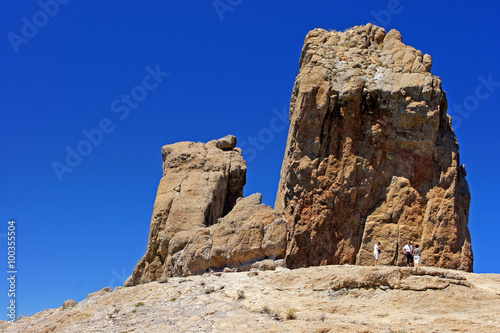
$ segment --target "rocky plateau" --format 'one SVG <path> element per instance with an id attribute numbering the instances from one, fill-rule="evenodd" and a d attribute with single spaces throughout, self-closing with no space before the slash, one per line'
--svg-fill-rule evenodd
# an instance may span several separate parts
<path id="1" fill-rule="evenodd" d="M 153 282 L 126 288 L 118 287 L 113 290 L 106 288 L 90 295 L 80 303 L 67 302 L 65 307 L 45 310 L 30 317 L 21 318 L 13 324 L 0 321 L 0 332 L 44 333 L 53 332 L 121 332 L 319 332 L 382 332 L 386 333 L 405 332 L 500 332 L 500 274 L 478 274 L 428 267 L 420 269 L 390 266 L 373 267 L 345 265 L 330 265 L 290 270 L 282 267 L 272 270 L 263 271 L 254 269 L 248 272 L 222 272 L 171 278 L 162 282 Z"/>

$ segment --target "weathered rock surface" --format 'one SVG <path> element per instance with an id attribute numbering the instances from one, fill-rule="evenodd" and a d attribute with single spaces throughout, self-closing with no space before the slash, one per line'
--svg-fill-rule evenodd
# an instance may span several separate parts
<path id="1" fill-rule="evenodd" d="M 286 261 L 289 268 L 334 264 L 352 264 L 367 265 L 373 262 L 373 246 L 379 240 L 382 244 L 382 264 L 403 265 L 402 247 L 409 240 L 419 244 L 424 252 L 426 265 L 472 271 L 473 261 L 469 231 L 467 226 L 470 197 L 464 166 L 460 164 L 458 143 L 451 126 L 451 119 L 447 114 L 447 101 L 439 78 L 431 74 L 432 60 L 430 56 L 402 43 L 401 34 L 395 29 L 386 34 L 384 29 L 370 24 L 341 32 L 315 29 L 307 35 L 291 100 L 289 133 L 275 209 L 281 211 L 289 222 Z"/>
<path id="2" fill-rule="evenodd" d="M 261 194 L 255 194 L 246 198 L 242 198 L 246 177 L 246 162 L 242 159 L 240 148 L 235 148 L 236 140 L 235 136 L 228 136 L 219 140 L 206 143 L 182 142 L 162 147 L 163 163 L 163 176 L 160 182 L 154 207 L 147 250 L 145 255 L 139 262 L 125 285 L 129 286 L 141 283 L 160 280 L 170 276 L 200 274 L 211 268 L 240 267 L 250 266 L 253 262 L 270 258 L 283 258 L 285 252 L 286 224 L 271 207 L 261 204 Z"/>
<path id="3" fill-rule="evenodd" d="M 106 287 L 98 291 L 92 293 L 87 296 L 89 298 L 96 296 L 101 296 L 107 293 L 108 292 L 112 292 L 112 289 L 110 287 Z"/>
<path id="4" fill-rule="evenodd" d="M 215 144 L 216 144 L 216 147 L 221 149 L 223 150 L 227 150 L 235 148 L 237 143 L 237 139 L 235 136 L 231 135 L 227 135 L 227 136 L 217 140 Z"/>
<path id="5" fill-rule="evenodd" d="M 114 291 L 92 296 L 68 308 L 49 309 L 29 317 L 21 318 L 13 324 L 0 321 L 0 331 L 7 332 L 206 332 L 409 332 L 500 332 L 500 274 L 478 274 L 428 267 L 418 269 L 395 267 L 368 267 L 344 265 L 312 267 L 290 270 L 251 272 L 206 274 L 187 277 L 174 277 L 163 283 L 154 282 L 127 288 L 117 287 Z M 294 308 L 296 320 L 287 320 L 287 314 L 293 313 Z"/>
<path id="6" fill-rule="evenodd" d="M 66 300 L 63 304 L 63 309 L 72 308 L 70 307 L 76 306 L 77 303 L 73 300 Z"/>
<path id="7" fill-rule="evenodd" d="M 249 269 L 256 261 L 271 258 L 284 258 L 286 246 L 286 225 L 270 207 L 261 203 L 261 194 L 255 194 L 245 198 L 240 198 L 231 212 L 209 228 L 200 228 L 191 235 L 175 235 L 170 241 L 173 248 L 182 249 L 172 254 L 171 267 L 166 266 L 171 276 L 182 276 L 203 273 L 210 269 L 237 268 L 244 270 Z"/>

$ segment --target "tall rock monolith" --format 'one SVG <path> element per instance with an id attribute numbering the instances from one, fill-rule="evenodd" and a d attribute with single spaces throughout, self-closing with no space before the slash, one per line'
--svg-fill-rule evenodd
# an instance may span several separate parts
<path id="1" fill-rule="evenodd" d="M 424 265 L 472 271 L 473 261 L 469 231 L 467 226 L 470 197 L 465 168 L 460 162 L 458 142 L 451 126 L 451 117 L 447 115 L 447 98 L 441 87 L 441 79 L 430 73 L 432 57 L 403 43 L 401 35 L 396 29 L 386 33 L 383 28 L 369 24 L 341 32 L 316 29 L 307 34 L 300 61 L 300 69 L 292 94 L 290 110 L 290 127 L 275 208 L 283 213 L 288 222 L 286 262 L 290 268 L 330 264 L 373 264 L 373 246 L 378 241 L 382 242 L 381 264 L 404 265 L 403 245 L 409 240 L 420 245 Z"/>

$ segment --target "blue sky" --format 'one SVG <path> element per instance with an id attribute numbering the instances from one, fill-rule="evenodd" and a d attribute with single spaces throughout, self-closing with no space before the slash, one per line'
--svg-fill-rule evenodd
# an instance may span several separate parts
<path id="1" fill-rule="evenodd" d="M 461 160 L 466 166 L 472 198 L 469 224 L 475 258 L 474 271 L 480 273 L 500 273 L 500 257 L 493 249 L 500 234 L 499 218 L 495 208 L 499 206 L 499 120 L 500 90 L 498 1 L 483 1 L 480 6 L 464 1 L 274 1 L 255 0 L 185 1 L 95 1 L 44 0 L 26 2 L 6 1 L 0 14 L 0 79 L 2 90 L 0 97 L 0 256 L 2 276 L 0 290 L 2 308 L 8 305 L 7 260 L 6 236 L 9 219 L 16 219 L 16 300 L 18 314 L 32 314 L 47 308 L 59 307 L 66 299 L 83 300 L 87 294 L 105 287 L 122 285 L 146 250 L 151 214 L 158 183 L 162 175 L 160 150 L 163 145 L 181 141 L 207 141 L 231 134 L 235 134 L 248 162 L 246 195 L 261 191 L 265 204 L 274 205 L 288 128 L 288 107 L 303 42 L 308 31 L 316 27 L 339 30 L 370 22 L 402 33 L 403 42 L 432 55 L 434 63 L 432 73 L 442 77 L 461 150 Z M 7 320 L 7 310 L 1 310 L 0 319 Z"/>

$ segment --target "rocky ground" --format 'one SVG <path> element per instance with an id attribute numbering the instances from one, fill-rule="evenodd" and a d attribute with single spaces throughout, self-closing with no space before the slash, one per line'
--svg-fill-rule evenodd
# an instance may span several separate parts
<path id="1" fill-rule="evenodd" d="M 5 332 L 254 332 L 500 332 L 500 274 L 478 274 L 435 268 L 423 268 L 417 269 L 385 266 L 373 267 L 343 265 L 314 267 L 291 270 L 280 267 L 275 271 L 261 271 L 214 273 L 187 277 L 176 277 L 162 283 L 154 282 L 126 288 L 118 287 L 113 291 L 108 288 L 92 294 L 86 299 L 66 308 L 49 309 L 29 317 L 22 318 L 13 324 L 0 321 L 0 331 Z"/>

